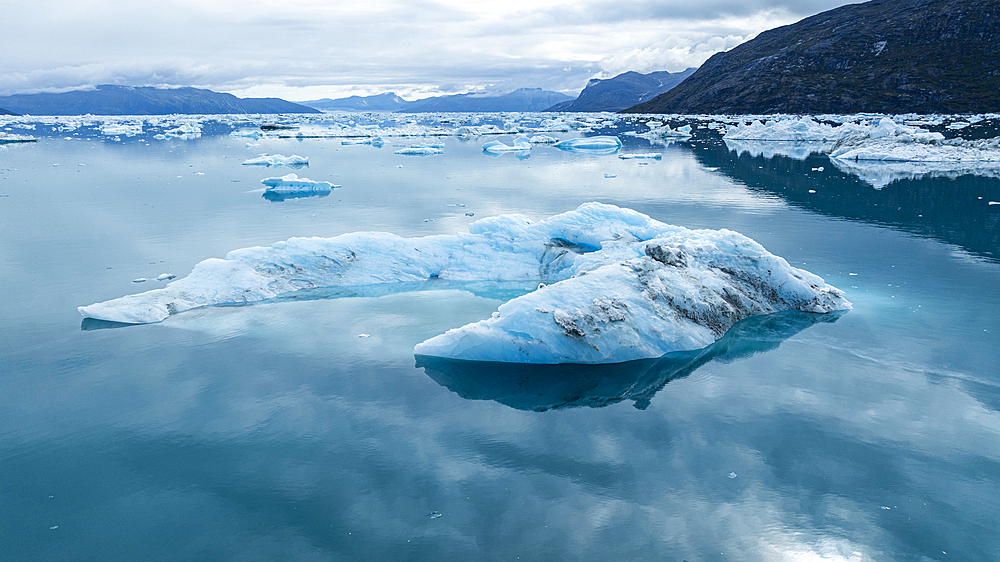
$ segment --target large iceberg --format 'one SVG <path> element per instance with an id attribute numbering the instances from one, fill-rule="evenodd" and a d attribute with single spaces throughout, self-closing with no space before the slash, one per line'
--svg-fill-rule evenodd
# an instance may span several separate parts
<path id="1" fill-rule="evenodd" d="M 692 230 L 663 223 L 635 211 L 597 203 L 590 203 L 538 223 L 518 215 L 490 217 L 471 224 L 469 233 L 410 238 L 375 232 L 352 233 L 330 238 L 294 238 L 268 246 L 231 251 L 224 259 L 210 259 L 197 264 L 191 274 L 162 288 L 78 308 L 85 317 L 121 323 L 158 323 L 174 313 L 205 306 L 249 303 L 311 291 L 350 290 L 389 284 L 405 287 L 443 280 L 462 283 L 524 281 L 539 282 L 539 289 L 503 304 L 492 318 L 456 329 L 416 345 L 415 354 L 455 359 L 531 363 L 608 363 L 656 357 L 675 351 L 702 349 L 717 340 L 735 323 L 750 316 L 788 310 L 822 313 L 851 308 L 841 292 L 811 273 L 793 267 L 745 236 L 726 230 Z"/>

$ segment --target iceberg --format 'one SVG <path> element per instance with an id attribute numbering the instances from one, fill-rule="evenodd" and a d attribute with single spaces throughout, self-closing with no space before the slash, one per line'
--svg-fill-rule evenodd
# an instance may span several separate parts
<path id="1" fill-rule="evenodd" d="M 529 281 L 541 285 L 537 290 L 504 303 L 491 318 L 446 332 L 414 347 L 417 355 L 467 360 L 521 363 L 609 363 L 660 357 L 667 353 L 702 349 L 722 337 L 733 324 L 751 316 L 787 310 L 821 313 L 852 308 L 842 292 L 809 272 L 793 267 L 749 238 L 732 231 L 695 230 L 669 225 L 634 211 L 600 203 L 587 203 L 574 210 L 536 223 L 518 214 L 489 217 L 470 224 L 468 233 L 409 238 L 376 232 L 359 232 L 328 238 L 294 238 L 268 246 L 231 251 L 225 258 L 201 261 L 189 275 L 162 288 L 78 308 L 85 318 L 130 324 L 160 322 L 171 314 L 206 306 L 249 303 L 318 291 L 334 295 L 387 284 L 407 289 L 431 283 L 496 283 Z"/>
<path id="2" fill-rule="evenodd" d="M 489 141 L 483 145 L 483 151 L 492 154 L 500 154 L 510 152 L 523 152 L 532 150 L 531 141 L 525 137 L 521 136 L 516 138 L 513 143 L 513 145 L 508 145 L 498 140 Z"/>
<path id="3" fill-rule="evenodd" d="M 295 155 L 286 157 L 279 154 L 271 155 L 263 154 L 256 158 L 248 159 L 242 165 L 253 165 L 271 167 L 285 166 L 292 167 L 301 167 L 308 166 L 308 158 Z"/>
<path id="4" fill-rule="evenodd" d="M 267 186 L 266 192 L 285 194 L 294 193 L 317 193 L 322 192 L 329 193 L 331 189 L 340 186 L 324 181 L 317 181 L 306 178 L 299 178 L 294 172 L 281 177 L 274 177 L 262 179 L 261 183 Z"/>
<path id="5" fill-rule="evenodd" d="M 596 136 L 564 140 L 551 145 L 556 148 L 568 152 L 584 154 L 607 155 L 616 153 L 622 146 L 621 140 L 616 137 L 610 136 Z"/>

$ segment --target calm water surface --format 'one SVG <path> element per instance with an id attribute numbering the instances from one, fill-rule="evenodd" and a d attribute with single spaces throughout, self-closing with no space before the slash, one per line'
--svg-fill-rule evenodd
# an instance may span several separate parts
<path id="1" fill-rule="evenodd" d="M 878 190 L 838 170 L 821 154 L 802 160 L 736 154 L 704 128 L 690 141 L 659 148 L 627 136 L 623 152 L 663 152 L 662 160 L 640 161 L 535 148 L 527 159 L 483 155 L 482 139 L 444 138 L 444 155 L 416 159 L 392 153 L 421 139 L 387 138 L 385 147 L 343 146 L 339 139 L 261 139 L 255 148 L 218 123 L 197 140 L 155 140 L 150 133 L 115 141 L 85 128 L 73 134 L 38 125 L 39 142 L 0 147 L 0 524 L 0 560 L 996 560 L 1000 547 L 1000 261 L 999 179 L 970 177 L 900 181 Z M 164 286 L 157 274 L 186 275 L 200 260 L 297 236 L 330 236 L 361 230 L 389 231 L 404 236 L 456 233 L 483 216 L 515 212 L 540 220 L 590 201 L 610 202 L 676 225 L 737 230 L 847 292 L 855 310 L 832 318 L 790 314 L 750 322 L 703 352 L 609 367 L 507 368 L 487 364 L 465 369 L 414 360 L 412 347 L 430 336 L 489 316 L 510 294 L 453 287 L 343 299 L 318 298 L 189 311 L 157 324 L 114 329 L 82 320 L 75 307 Z M 343 185 L 327 197 L 266 201 L 258 180 L 289 171 L 240 165 L 263 152 L 308 156 L 311 164 L 296 174 Z"/>

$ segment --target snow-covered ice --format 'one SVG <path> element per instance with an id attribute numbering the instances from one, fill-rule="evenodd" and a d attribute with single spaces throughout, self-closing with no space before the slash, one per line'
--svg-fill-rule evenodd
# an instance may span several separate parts
<path id="1" fill-rule="evenodd" d="M 272 167 L 284 166 L 293 167 L 301 167 L 308 166 L 308 158 L 296 155 L 292 155 L 287 157 L 280 154 L 269 155 L 267 154 L 262 154 L 259 157 L 245 160 L 242 165 L 252 165 Z"/>
<path id="2" fill-rule="evenodd" d="M 404 288 L 428 283 L 539 282 L 540 289 L 505 303 L 491 318 L 450 331 L 416 346 L 416 354 L 461 359 L 531 363 L 606 363 L 661 356 L 672 351 L 700 349 L 720 338 L 734 323 L 749 316 L 791 309 L 819 313 L 851 308 L 841 292 L 811 273 L 793 267 L 749 238 L 732 231 L 692 230 L 662 223 L 640 213 L 606 204 L 590 203 L 538 223 L 516 214 L 476 220 L 465 234 L 404 238 L 387 233 L 361 232 L 329 238 L 294 238 L 268 246 L 231 251 L 225 258 L 201 261 L 187 277 L 170 282 L 166 287 L 79 308 L 84 317 L 127 323 L 159 322 L 173 313 L 205 306 L 262 301 L 302 291 L 344 292 L 389 284 Z"/>
<path id="3" fill-rule="evenodd" d="M 262 179 L 261 183 L 267 186 L 266 191 L 277 193 L 321 192 L 330 192 L 332 188 L 341 187 L 325 181 L 317 181 L 306 178 L 299 178 L 294 172 L 281 177 L 274 177 Z"/>

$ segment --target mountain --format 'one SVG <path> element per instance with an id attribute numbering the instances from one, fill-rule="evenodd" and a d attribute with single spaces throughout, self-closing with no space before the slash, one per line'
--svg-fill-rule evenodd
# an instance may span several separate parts
<path id="1" fill-rule="evenodd" d="M 18 115 L 17 113 L 7 110 L 1 107 L 0 108 L 0 115 Z"/>
<path id="2" fill-rule="evenodd" d="M 975 113 L 1000 111 L 1000 3 L 996 0 L 874 0 L 827 11 L 787 26 L 769 30 L 727 52 L 715 54 L 679 86 L 662 95 L 625 111 L 633 113 L 735 114 L 786 113 Z"/>
<path id="3" fill-rule="evenodd" d="M 9 96 L 0 96 L 0 105 L 20 114 L 39 115 L 150 115 L 173 114 L 236 114 L 259 113 L 319 113 L 318 110 L 276 98 L 238 98 L 230 94 L 188 87 L 175 88 L 134 87 L 110 85 L 101 85 L 92 90 L 81 90 L 59 93 L 20 94 Z"/>
<path id="4" fill-rule="evenodd" d="M 569 96 L 556 92 L 543 90 L 539 88 L 524 88 L 502 95 L 462 94 L 433 97 L 411 102 L 400 111 L 407 112 L 533 112 L 542 111 L 558 103 L 573 99 Z"/>
<path id="5" fill-rule="evenodd" d="M 644 74 L 632 71 L 621 74 L 609 79 L 592 79 L 576 99 L 561 103 L 547 109 L 547 111 L 586 112 L 598 112 L 602 111 L 617 112 L 649 100 L 668 91 L 679 84 L 697 69 L 689 68 L 681 72 L 673 73 L 663 71 Z"/>
<path id="6" fill-rule="evenodd" d="M 303 105 L 321 110 L 336 111 L 395 111 L 403 109 L 406 105 L 412 103 L 405 100 L 394 93 L 390 92 L 371 96 L 352 96 L 345 98 L 334 99 L 326 98 L 318 100 L 299 102 Z"/>

